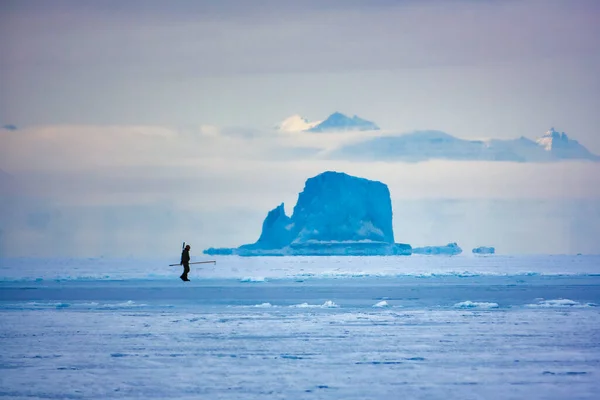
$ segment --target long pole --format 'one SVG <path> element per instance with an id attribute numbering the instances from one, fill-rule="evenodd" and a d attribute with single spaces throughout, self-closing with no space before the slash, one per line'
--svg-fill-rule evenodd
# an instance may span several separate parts
<path id="1" fill-rule="evenodd" d="M 209 261 L 194 262 L 188 263 L 190 264 L 200 264 L 211 263 L 216 264 L 216 260 L 213 260 Z M 178 266 L 182 264 L 180 264 L 171 264 L 168 266 Z"/>

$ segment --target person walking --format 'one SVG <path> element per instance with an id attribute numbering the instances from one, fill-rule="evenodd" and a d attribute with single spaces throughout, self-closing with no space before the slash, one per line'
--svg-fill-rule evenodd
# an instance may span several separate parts
<path id="1" fill-rule="evenodd" d="M 183 251 L 182 252 L 180 265 L 183 265 L 184 269 L 183 274 L 179 277 L 184 281 L 190 281 L 188 278 L 188 274 L 190 270 L 189 264 L 190 260 L 189 250 L 191 249 L 190 245 L 186 245 Z"/>

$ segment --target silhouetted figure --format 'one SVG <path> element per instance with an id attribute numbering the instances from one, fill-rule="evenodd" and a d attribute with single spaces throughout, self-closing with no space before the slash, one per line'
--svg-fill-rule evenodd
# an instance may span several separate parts
<path id="1" fill-rule="evenodd" d="M 179 277 L 184 281 L 189 281 L 188 276 L 189 271 L 190 273 L 189 261 L 190 263 L 190 259 L 189 250 L 192 248 L 188 245 L 186 245 L 182 253 L 180 265 L 183 265 L 184 269 L 183 274 Z"/>

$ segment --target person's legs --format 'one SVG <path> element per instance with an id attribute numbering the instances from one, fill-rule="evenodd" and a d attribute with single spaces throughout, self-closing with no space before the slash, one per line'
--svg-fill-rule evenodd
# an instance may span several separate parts
<path id="1" fill-rule="evenodd" d="M 190 270 L 189 263 L 184 263 L 184 271 L 180 278 L 185 281 L 189 280 L 188 278 L 188 274 Z"/>

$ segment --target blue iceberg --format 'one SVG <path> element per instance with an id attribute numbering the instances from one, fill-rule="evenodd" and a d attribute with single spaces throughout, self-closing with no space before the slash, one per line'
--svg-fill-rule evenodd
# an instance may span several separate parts
<path id="1" fill-rule="evenodd" d="M 413 248 L 412 251 L 413 254 L 436 255 L 457 255 L 462 253 L 462 249 L 455 243 L 450 243 L 444 246 L 429 246 Z"/>
<path id="2" fill-rule="evenodd" d="M 269 211 L 263 223 L 260 237 L 255 243 L 243 245 L 237 248 L 211 248 L 204 250 L 205 254 L 218 255 L 265 256 L 306 255 L 410 255 L 412 248 L 407 244 L 395 243 L 392 225 L 392 207 L 389 189 L 385 184 L 339 172 L 327 171 L 307 180 L 290 217 L 286 215 L 283 203 Z"/>
<path id="3" fill-rule="evenodd" d="M 494 247 L 490 247 L 482 246 L 480 247 L 479 247 L 472 249 L 472 253 L 477 254 L 495 254 L 495 249 Z"/>

